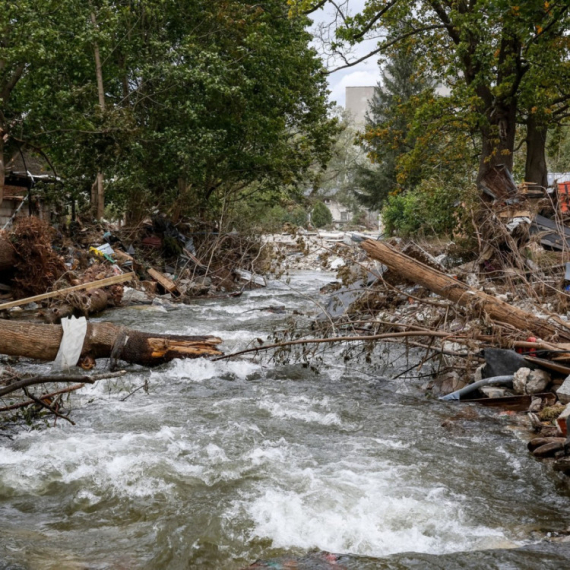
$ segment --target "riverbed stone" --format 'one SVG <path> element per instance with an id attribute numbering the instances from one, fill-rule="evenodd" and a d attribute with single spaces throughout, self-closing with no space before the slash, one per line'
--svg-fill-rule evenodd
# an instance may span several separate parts
<path id="1" fill-rule="evenodd" d="M 545 390 L 551 380 L 550 375 L 546 372 L 540 369 L 532 370 L 529 368 L 521 368 L 514 373 L 513 384 L 513 388 L 517 394 L 533 394 L 541 392 Z"/>
<path id="2" fill-rule="evenodd" d="M 570 404 L 570 376 L 568 376 L 560 387 L 556 391 L 559 400 L 564 404 Z"/>

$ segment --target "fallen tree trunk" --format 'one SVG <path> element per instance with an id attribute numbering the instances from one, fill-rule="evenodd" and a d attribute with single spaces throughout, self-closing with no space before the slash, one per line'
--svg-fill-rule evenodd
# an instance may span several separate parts
<path id="1" fill-rule="evenodd" d="M 385 243 L 369 240 L 365 240 L 361 245 L 368 255 L 384 264 L 392 271 L 411 281 L 416 283 L 437 294 L 462 306 L 471 308 L 475 313 L 487 315 L 489 319 L 499 324 L 508 324 L 520 331 L 550 341 L 570 341 L 570 322 L 566 327 L 562 321 L 547 320 L 511 305 L 486 293 L 471 288 L 465 284 L 449 276 L 412 259 Z"/>
<path id="2" fill-rule="evenodd" d="M 110 358 L 147 366 L 154 366 L 178 358 L 194 358 L 224 354 L 215 347 L 223 341 L 213 336 L 193 336 L 167 335 L 147 333 L 130 329 L 110 323 L 88 323 L 87 332 L 80 358 Z M 55 360 L 63 334 L 62 327 L 57 325 L 22 323 L 0 320 L 0 354 L 25 357 L 41 360 L 51 361 Z"/>

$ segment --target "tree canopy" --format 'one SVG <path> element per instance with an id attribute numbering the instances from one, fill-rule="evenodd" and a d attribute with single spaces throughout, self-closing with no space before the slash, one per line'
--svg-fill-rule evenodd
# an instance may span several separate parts
<path id="1" fill-rule="evenodd" d="M 355 44 L 368 37 L 379 37 L 377 48 L 366 56 L 339 66 L 348 67 L 372 55 L 386 56 L 395 46 L 410 45 L 421 54 L 423 64 L 433 78 L 449 88 L 455 111 L 451 120 L 461 119 L 479 138 L 479 181 L 494 166 L 501 164 L 512 170 L 517 124 L 521 117 L 521 109 L 539 122 L 553 114 L 553 105 L 564 104 L 570 96 L 566 81 L 560 81 L 557 90 L 551 80 L 557 77 L 566 77 L 568 70 L 568 54 L 570 38 L 567 33 L 570 23 L 568 2 L 535 0 L 519 3 L 506 0 L 367 0 L 362 11 L 354 15 L 342 13 L 342 22 L 337 30 L 333 50 L 341 51 L 343 46 Z M 310 0 L 288 0 L 293 12 L 310 12 L 328 3 L 342 12 L 342 7 L 337 2 Z M 546 81 L 550 86 L 550 95 L 537 96 L 537 86 Z"/>
<path id="2" fill-rule="evenodd" d="M 22 145 L 45 152 L 73 193 L 86 195 L 98 171 L 106 173 L 107 195 L 116 205 L 147 208 L 151 204 L 175 204 L 181 207 L 214 208 L 221 203 L 252 192 L 276 192 L 302 185 L 313 164 L 326 164 L 336 123 L 328 117 L 326 80 L 320 60 L 311 45 L 305 16 L 288 18 L 286 2 L 277 0 L 258 3 L 233 0 L 101 0 L 91 3 L 74 0 L 26 0 L 22 3 L 0 2 L 0 29 L 8 31 L 0 45 L 0 87 L 11 86 L 10 97 L 3 96 L 0 128 L 6 142 L 5 157 Z M 98 93 L 94 49 L 100 54 L 104 106 Z"/>

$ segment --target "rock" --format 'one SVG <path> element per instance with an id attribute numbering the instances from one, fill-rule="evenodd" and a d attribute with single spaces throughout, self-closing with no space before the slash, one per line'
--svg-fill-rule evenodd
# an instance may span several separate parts
<path id="1" fill-rule="evenodd" d="M 534 394 L 539 393 L 544 391 L 551 382 L 551 378 L 549 373 L 541 369 L 537 369 L 532 371 L 527 382 L 526 389 L 526 394 Z"/>
<path id="2" fill-rule="evenodd" d="M 527 446 L 529 451 L 533 452 L 534 450 L 546 445 L 553 443 L 562 443 L 564 446 L 565 438 L 553 437 L 538 437 L 530 440 Z"/>
<path id="3" fill-rule="evenodd" d="M 570 376 L 568 376 L 563 383 L 556 391 L 558 398 L 563 404 L 570 404 Z"/>
<path id="4" fill-rule="evenodd" d="M 464 379 L 460 378 L 458 372 L 453 371 L 438 376 L 433 382 L 432 393 L 435 396 L 447 395 L 468 385 L 468 383 Z"/>
<path id="5" fill-rule="evenodd" d="M 489 386 L 485 386 L 479 389 L 486 396 L 490 398 L 494 398 L 507 397 L 512 395 L 512 393 L 509 389 L 497 387 Z"/>
<path id="6" fill-rule="evenodd" d="M 534 457 L 546 457 L 554 455 L 558 451 L 564 449 L 564 442 L 565 442 L 564 438 L 556 438 L 561 440 L 543 445 L 537 448 L 533 452 Z"/>
<path id="7" fill-rule="evenodd" d="M 553 465 L 553 469 L 556 471 L 562 472 L 566 474 L 570 474 L 570 457 L 563 457 L 565 458 L 558 459 Z"/>
<path id="8" fill-rule="evenodd" d="M 529 412 L 540 412 L 542 408 L 542 399 L 537 397 L 532 399 L 531 403 L 528 409 Z"/>
<path id="9" fill-rule="evenodd" d="M 532 370 L 529 368 L 520 368 L 514 373 L 513 386 L 516 393 L 521 394 L 532 394 L 541 392 L 545 390 L 551 380 L 549 374 L 542 370 Z"/>
<path id="10" fill-rule="evenodd" d="M 148 301 L 147 294 L 143 292 L 129 287 L 125 287 L 123 293 L 122 299 L 123 303 L 138 303 Z"/>

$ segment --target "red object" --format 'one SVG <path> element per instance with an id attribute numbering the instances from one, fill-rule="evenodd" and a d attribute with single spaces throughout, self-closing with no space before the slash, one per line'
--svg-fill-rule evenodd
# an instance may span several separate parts
<path id="1" fill-rule="evenodd" d="M 558 200 L 559 208 L 562 213 L 570 213 L 570 182 L 562 182 L 558 184 Z"/>

